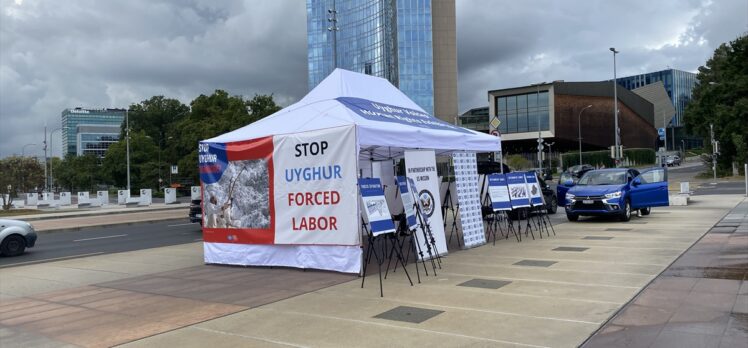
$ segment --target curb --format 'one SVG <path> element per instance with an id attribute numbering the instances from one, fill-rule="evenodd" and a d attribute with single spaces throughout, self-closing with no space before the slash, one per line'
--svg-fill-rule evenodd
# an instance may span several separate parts
<path id="1" fill-rule="evenodd" d="M 161 211 L 172 210 L 185 209 L 189 209 L 189 206 L 173 206 L 171 207 L 163 207 L 148 209 L 137 210 L 133 210 L 103 211 L 99 213 L 81 213 L 59 216 L 52 216 L 41 214 L 39 214 L 43 216 L 30 216 L 21 220 L 28 221 L 37 221 L 42 220 L 61 219 L 70 218 L 87 217 L 91 217 L 107 215 L 125 214 L 134 213 L 143 213 Z M 3 218 L 10 219 L 17 219 L 23 215 L 19 215 L 17 216 L 8 216 Z"/>
<path id="2" fill-rule="evenodd" d="M 95 225 L 75 227 L 63 228 L 59 229 L 39 230 L 35 230 L 37 233 L 42 234 L 64 232 L 71 232 L 80 231 L 84 229 L 106 227 L 125 226 L 139 224 L 151 224 L 168 221 L 183 222 L 186 220 L 189 222 L 188 218 L 163 218 L 161 219 L 156 219 L 136 221 L 115 223 Z M 196 223 L 194 224 L 200 225 Z"/>

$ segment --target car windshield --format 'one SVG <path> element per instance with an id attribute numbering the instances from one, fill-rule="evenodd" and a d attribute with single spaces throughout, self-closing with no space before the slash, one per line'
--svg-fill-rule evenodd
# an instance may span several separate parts
<path id="1" fill-rule="evenodd" d="M 589 171 L 579 180 L 578 185 L 621 185 L 626 183 L 626 171 Z"/>

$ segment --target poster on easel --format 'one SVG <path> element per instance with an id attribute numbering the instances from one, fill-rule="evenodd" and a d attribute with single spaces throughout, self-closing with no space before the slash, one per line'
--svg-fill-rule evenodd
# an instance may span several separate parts
<path id="1" fill-rule="evenodd" d="M 530 202 L 533 207 L 537 206 L 541 206 L 544 204 L 544 200 L 542 194 L 535 172 L 531 171 L 525 172 L 525 175 L 527 184 L 527 188 L 530 196 Z"/>
<path id="2" fill-rule="evenodd" d="M 473 152 L 455 152 L 453 155 L 456 193 L 460 208 L 459 213 L 464 245 L 466 248 L 470 248 L 485 244 L 486 242 L 481 209 L 480 194 L 478 179 L 476 154 Z"/>
<path id="3" fill-rule="evenodd" d="M 530 198 L 524 172 L 514 172 L 506 174 L 507 183 L 512 209 L 530 207 Z"/>
<path id="4" fill-rule="evenodd" d="M 406 172 L 406 177 L 413 180 L 417 191 L 414 191 L 417 201 L 422 210 L 424 220 L 429 220 L 434 222 L 429 224 L 430 235 L 433 239 L 435 243 L 435 247 L 442 256 L 447 254 L 447 250 L 446 237 L 444 231 L 440 192 L 436 166 L 436 160 L 435 151 L 431 150 L 411 150 L 404 153 Z M 422 249 L 427 249 L 426 243 L 430 242 L 424 238 L 420 241 Z"/>
<path id="5" fill-rule="evenodd" d="M 509 194 L 509 190 L 507 184 L 507 180 L 505 174 L 491 174 L 488 176 L 489 194 L 492 208 L 494 212 L 499 211 L 507 211 L 512 210 L 512 206 Z"/>
<path id="6" fill-rule="evenodd" d="M 360 190 L 362 205 L 362 209 L 366 218 L 369 223 L 372 237 L 375 237 L 383 234 L 395 232 L 395 226 L 392 220 L 386 200 L 381 182 L 379 178 L 359 178 L 358 183 Z"/>
<path id="7" fill-rule="evenodd" d="M 402 201 L 409 231 L 410 230 L 415 230 L 418 225 L 415 213 L 414 196 L 410 189 L 410 185 L 408 184 L 408 180 L 403 176 L 397 176 L 397 181 L 399 189 L 401 201 Z"/>

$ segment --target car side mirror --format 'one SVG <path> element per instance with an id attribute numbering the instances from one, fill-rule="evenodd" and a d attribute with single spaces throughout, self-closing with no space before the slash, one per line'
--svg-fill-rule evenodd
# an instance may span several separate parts
<path id="1" fill-rule="evenodd" d="M 641 179 L 637 177 L 638 178 L 633 179 L 632 184 L 633 186 L 637 186 L 641 184 Z"/>
<path id="2" fill-rule="evenodd" d="M 574 181 L 570 179 L 563 182 L 564 187 L 565 186 L 571 187 L 574 186 Z"/>

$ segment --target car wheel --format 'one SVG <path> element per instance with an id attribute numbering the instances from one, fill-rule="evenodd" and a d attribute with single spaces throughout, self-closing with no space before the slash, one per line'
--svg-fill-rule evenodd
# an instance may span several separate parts
<path id="1" fill-rule="evenodd" d="M 24 238 L 19 235 L 10 235 L 5 238 L 0 246 L 0 253 L 7 256 L 15 256 L 19 255 L 23 253 L 26 247 L 26 242 Z"/>
<path id="2" fill-rule="evenodd" d="M 567 213 L 566 215 L 568 220 L 573 222 L 578 221 L 579 217 L 578 215 L 574 214 Z"/>
<path id="3" fill-rule="evenodd" d="M 620 217 L 620 220 L 624 222 L 626 222 L 630 220 L 631 214 L 631 208 L 630 204 L 628 200 L 625 201 L 625 202 L 623 211 Z"/>
<path id="4" fill-rule="evenodd" d="M 548 214 L 556 214 L 558 207 L 558 203 L 557 198 L 556 196 L 552 196 L 550 202 L 549 201 L 549 206 L 547 210 L 548 212 Z"/>
<path id="5" fill-rule="evenodd" d="M 640 210 L 642 216 L 643 215 L 650 215 L 651 211 L 651 209 L 652 208 L 648 207 Z"/>

